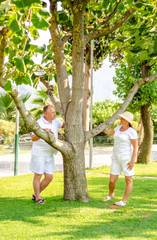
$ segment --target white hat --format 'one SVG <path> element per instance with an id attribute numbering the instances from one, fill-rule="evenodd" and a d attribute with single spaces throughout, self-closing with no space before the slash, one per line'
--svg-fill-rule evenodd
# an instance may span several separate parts
<path id="1" fill-rule="evenodd" d="M 133 114 L 132 114 L 128 111 L 127 111 L 123 113 L 118 115 L 118 117 L 120 117 L 126 120 L 132 125 L 133 118 Z"/>

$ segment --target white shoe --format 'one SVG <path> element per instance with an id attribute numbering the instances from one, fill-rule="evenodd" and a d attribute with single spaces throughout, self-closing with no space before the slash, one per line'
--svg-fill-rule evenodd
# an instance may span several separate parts
<path id="1" fill-rule="evenodd" d="M 121 201 L 114 203 L 114 205 L 119 206 L 126 206 L 126 205 L 121 199 Z"/>
<path id="2" fill-rule="evenodd" d="M 104 201 L 109 201 L 115 198 L 116 197 L 112 197 L 112 199 L 109 195 L 102 200 Z"/>

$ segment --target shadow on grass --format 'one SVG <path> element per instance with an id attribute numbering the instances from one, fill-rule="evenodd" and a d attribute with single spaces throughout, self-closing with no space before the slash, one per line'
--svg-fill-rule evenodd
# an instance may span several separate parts
<path id="1" fill-rule="evenodd" d="M 43 238 L 44 239 L 51 238 L 54 236 L 58 239 L 66 238 L 67 239 L 80 239 L 84 238 L 86 239 L 90 238 L 97 239 L 107 239 L 108 236 L 114 238 L 121 239 L 129 236 L 132 237 L 136 237 L 138 231 L 138 237 L 142 239 L 155 239 L 156 235 L 155 229 L 157 229 L 157 216 L 156 211 L 157 201 L 149 202 L 144 199 L 139 199 L 135 197 L 129 202 L 129 206 L 117 209 L 109 209 L 110 202 L 104 202 L 100 199 L 92 198 L 89 203 L 75 202 L 66 202 L 62 200 L 61 196 L 56 196 L 52 198 L 46 198 L 47 201 L 45 205 L 37 205 L 31 200 L 20 198 L 0 198 L 0 221 L 23 221 L 23 222 L 46 228 L 48 225 L 40 218 L 49 217 L 52 219 L 50 231 L 43 231 L 43 233 L 35 233 L 35 239 Z M 53 221 L 57 221 L 58 225 L 63 224 L 61 227 L 63 231 L 56 231 L 56 229 L 53 225 Z M 95 214 L 95 219 L 90 220 L 90 217 L 86 218 L 84 214 L 88 212 Z M 83 214 L 85 218 L 81 224 L 78 224 Z M 99 211 L 96 213 L 91 211 Z M 111 203 L 113 203 L 112 199 Z"/>
<path id="2" fill-rule="evenodd" d="M 56 237 L 54 239 L 86 239 L 90 238 L 97 239 L 121 239 L 125 238 L 129 239 L 139 237 L 139 239 L 156 239 L 157 227 L 157 199 L 156 186 L 157 180 L 147 179 L 134 179 L 134 185 L 133 192 L 129 199 L 127 206 L 123 208 L 115 209 L 110 209 L 110 204 L 112 204 L 116 201 L 121 199 L 123 195 L 125 186 L 125 181 L 123 177 L 120 177 L 117 183 L 116 190 L 116 199 L 109 202 L 103 202 L 102 197 L 108 193 L 108 177 L 90 176 L 88 178 L 89 193 L 91 198 L 89 203 L 63 201 L 62 195 L 58 195 L 51 197 L 46 197 L 46 205 L 37 205 L 32 200 L 25 197 L 19 197 L 15 194 L 16 197 L 0 197 L 0 221 L 17 221 L 27 223 L 42 228 L 42 231 L 34 233 L 34 238 L 37 239 L 43 238 L 44 239 Z M 47 222 L 44 218 L 49 219 Z M 43 231 L 48 228 L 50 230 Z M 55 230 L 60 228 L 60 231 Z"/>

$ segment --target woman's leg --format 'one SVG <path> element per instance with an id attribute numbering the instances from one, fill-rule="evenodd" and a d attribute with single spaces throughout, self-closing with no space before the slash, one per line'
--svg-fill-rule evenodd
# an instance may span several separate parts
<path id="1" fill-rule="evenodd" d="M 115 188 L 117 180 L 118 180 L 118 176 L 120 175 L 116 175 L 110 174 L 109 185 L 109 195 L 102 200 L 104 201 L 108 201 L 112 199 L 114 199 L 115 196 L 114 193 Z"/>
<path id="2" fill-rule="evenodd" d="M 124 194 L 122 201 L 126 204 L 127 199 L 132 191 L 133 185 L 133 181 L 132 176 L 125 176 L 126 186 Z"/>
<path id="3" fill-rule="evenodd" d="M 120 175 L 116 175 L 110 174 L 109 185 L 109 196 L 112 198 L 114 198 L 114 192 L 116 185 L 116 181 L 117 183 L 118 177 Z"/>

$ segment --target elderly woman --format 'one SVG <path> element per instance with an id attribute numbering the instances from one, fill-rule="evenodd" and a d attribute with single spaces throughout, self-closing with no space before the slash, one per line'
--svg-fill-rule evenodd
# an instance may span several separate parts
<path id="1" fill-rule="evenodd" d="M 118 177 L 122 172 L 123 171 L 125 178 L 126 185 L 124 195 L 121 201 L 115 203 L 115 205 L 120 206 L 125 206 L 127 202 L 127 199 L 132 191 L 133 183 L 132 177 L 134 174 L 134 164 L 136 160 L 137 156 L 138 146 L 138 141 L 137 132 L 133 129 L 132 125 L 133 115 L 129 112 L 127 111 L 122 114 L 119 115 L 120 119 L 120 125 L 115 128 L 112 130 L 105 129 L 104 132 L 109 135 L 114 135 L 114 144 L 110 174 L 109 185 L 109 192 L 108 196 L 103 199 L 103 201 L 108 201 L 115 198 L 114 192 L 116 184 Z"/>

